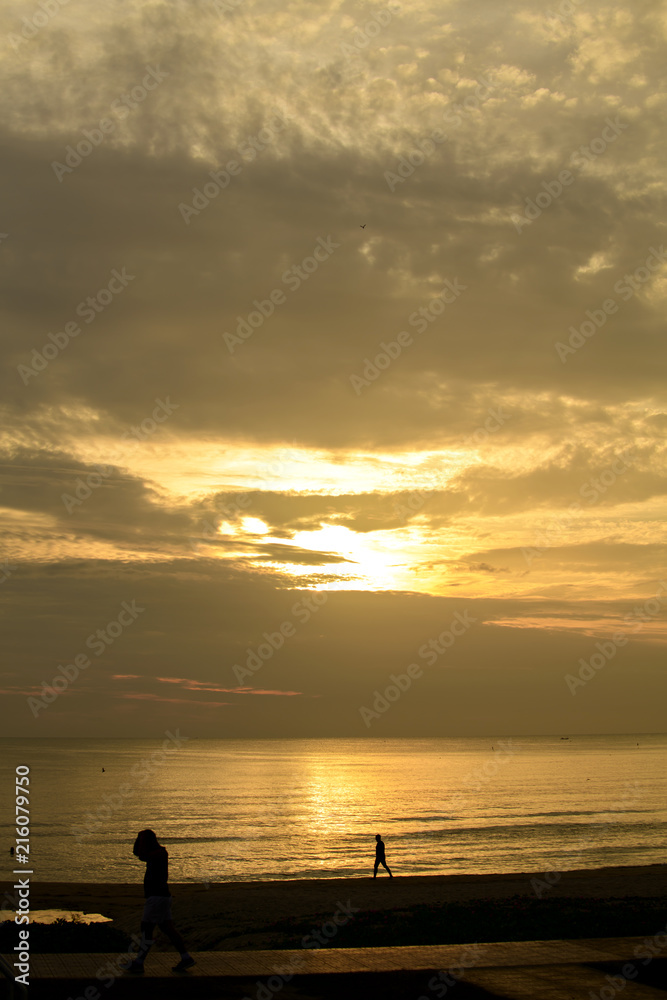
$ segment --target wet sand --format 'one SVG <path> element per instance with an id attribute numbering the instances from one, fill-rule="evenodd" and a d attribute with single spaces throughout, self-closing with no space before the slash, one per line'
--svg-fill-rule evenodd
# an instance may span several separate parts
<path id="1" fill-rule="evenodd" d="M 544 879 L 539 873 L 521 874 L 429 876 L 378 877 L 231 883 L 171 883 L 174 920 L 186 935 L 191 949 L 263 948 L 280 946 L 281 925 L 298 920 L 318 927 L 352 906 L 355 913 L 401 910 L 408 911 L 414 907 L 481 901 L 493 902 L 514 897 L 537 898 L 531 879 Z M 542 880 L 543 898 L 597 900 L 630 898 L 667 899 L 667 865 L 565 871 L 550 888 Z M 143 884 L 41 883 L 31 881 L 31 906 L 33 910 L 57 908 L 99 912 L 114 919 L 114 925 L 130 934 L 137 930 L 143 904 Z M 11 883 L 4 882 L 0 888 L 11 893 Z"/>

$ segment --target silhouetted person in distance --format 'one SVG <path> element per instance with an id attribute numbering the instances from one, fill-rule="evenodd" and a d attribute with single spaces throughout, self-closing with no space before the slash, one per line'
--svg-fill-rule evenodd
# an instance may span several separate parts
<path id="1" fill-rule="evenodd" d="M 180 953 L 181 959 L 172 970 L 176 972 L 184 971 L 195 963 L 173 921 L 171 911 L 171 896 L 168 886 L 168 853 L 164 847 L 159 844 L 155 833 L 148 829 L 139 832 L 133 847 L 133 853 L 146 864 L 144 883 L 145 904 L 141 924 L 141 942 L 138 953 L 128 968 L 129 972 L 139 974 L 144 973 L 144 960 L 153 942 L 154 930 L 156 923 Z"/>
<path id="2" fill-rule="evenodd" d="M 386 862 L 385 853 L 385 846 L 380 834 L 376 834 L 376 853 L 374 869 L 374 878 L 377 877 L 378 868 L 380 864 L 386 869 L 391 879 L 393 876 Z"/>

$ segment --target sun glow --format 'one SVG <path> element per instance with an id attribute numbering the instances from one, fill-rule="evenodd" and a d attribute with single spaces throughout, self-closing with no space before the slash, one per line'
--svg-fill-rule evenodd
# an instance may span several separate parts
<path id="1" fill-rule="evenodd" d="M 252 534 L 259 535 L 265 535 L 269 533 L 270 529 L 266 523 L 260 519 L 255 517 L 245 517 L 240 521 L 244 530 Z"/>
<path id="2" fill-rule="evenodd" d="M 292 579 L 300 586 L 307 585 L 313 589 L 345 589 L 350 587 L 367 590 L 412 589 L 412 557 L 416 563 L 420 544 L 419 533 L 414 527 L 370 532 L 356 532 L 344 526 L 322 523 L 315 530 L 298 530 L 288 537 L 272 535 L 267 524 L 259 518 L 245 517 L 236 522 L 223 521 L 218 527 L 218 535 L 224 547 L 209 546 L 206 553 L 225 559 L 242 560 L 254 566 L 272 569 Z"/>
<path id="3" fill-rule="evenodd" d="M 534 596 L 547 588 L 550 597 L 589 593 L 590 572 L 584 553 L 578 562 L 566 551 L 575 546 L 594 546 L 601 535 L 622 534 L 627 542 L 641 546 L 665 537 L 664 501 L 659 497 L 644 499 L 641 518 L 637 518 L 634 499 L 624 500 L 625 479 L 620 481 L 613 510 L 601 504 L 567 517 L 567 499 L 576 500 L 585 479 L 575 480 L 572 496 L 551 506 L 537 506 L 529 518 L 515 497 L 514 480 L 533 474 L 538 485 L 562 465 L 562 445 L 536 429 L 521 447 L 503 428 L 529 403 L 507 397 L 493 411 L 503 416 L 497 436 L 481 423 L 455 445 L 400 451 L 340 450 L 249 442 L 169 439 L 167 428 L 138 445 L 122 437 L 73 433 L 74 424 L 91 414 L 72 410 L 60 446 L 73 453 L 73 464 L 29 465 L 15 471 L 25 478 L 45 471 L 58 476 L 61 490 L 76 491 L 77 477 L 90 482 L 90 499 L 76 500 L 70 530 L 63 534 L 53 513 L 19 512 L 7 505 L 0 513 L 0 520 L 8 530 L 7 558 L 77 558 L 83 547 L 78 531 L 91 521 L 97 530 L 111 526 L 109 499 L 133 494 L 138 482 L 143 482 L 143 501 L 161 518 L 176 516 L 162 546 L 150 546 L 150 558 L 164 561 L 183 553 L 235 563 L 239 570 L 274 578 L 278 586 L 320 589 L 397 590 L 437 594 L 467 593 L 472 596 Z M 559 401 L 570 422 L 582 427 L 577 442 L 591 453 L 591 469 L 608 467 L 617 445 L 596 440 L 578 400 L 564 395 Z M 85 553 L 100 558 L 148 557 L 139 532 L 124 532 L 114 541 L 96 536 L 85 541 Z M 595 574 L 598 588 L 609 598 L 626 591 L 630 581 L 611 567 Z M 662 417 L 662 406 L 626 403 L 624 419 L 634 422 Z M 532 397 L 534 412 L 546 413 L 553 402 L 547 394 Z M 39 539 L 26 543 L 21 519 L 28 521 Z M 102 456 L 107 467 L 101 483 L 97 471 Z M 532 546 L 540 555 L 527 561 L 525 550 Z M 506 484 L 496 497 L 494 482 Z"/>

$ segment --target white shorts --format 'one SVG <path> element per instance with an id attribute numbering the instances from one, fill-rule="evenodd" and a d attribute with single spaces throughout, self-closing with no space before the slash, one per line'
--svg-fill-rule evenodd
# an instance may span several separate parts
<path id="1" fill-rule="evenodd" d="M 159 924 L 168 921 L 172 919 L 172 912 L 171 908 L 172 900 L 172 896 L 152 896 L 146 898 L 142 918 L 143 922 L 150 922 Z"/>

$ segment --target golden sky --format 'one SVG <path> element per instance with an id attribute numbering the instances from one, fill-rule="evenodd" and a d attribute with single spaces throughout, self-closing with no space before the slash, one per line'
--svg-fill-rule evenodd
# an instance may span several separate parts
<path id="1" fill-rule="evenodd" d="M 664 47 L 667 19 L 663 5 L 640 0 L 630 8 L 602 0 L 499 2 L 436 0 L 381 4 L 335 0 L 180 0 L 39 6 L 9 0 L 1 10 L 4 205 L 0 238 L 3 325 L 0 598 L 8 654 L 0 683 L 17 735 L 151 735 L 170 724 L 194 735 L 412 735 L 660 730 L 666 683 L 663 660 L 667 601 L 664 348 L 667 289 Z M 413 661 L 424 671 L 394 704 L 367 727 L 359 710 Z M 30 703 L 79 653 L 91 663 L 37 712 Z M 428 648 L 459 613 L 476 619 L 432 665 Z M 255 674 L 243 665 L 285 621 L 290 625 Z M 88 636 L 119 619 L 121 632 L 97 654 Z M 603 659 L 587 680 L 578 672 L 594 655 Z"/>

